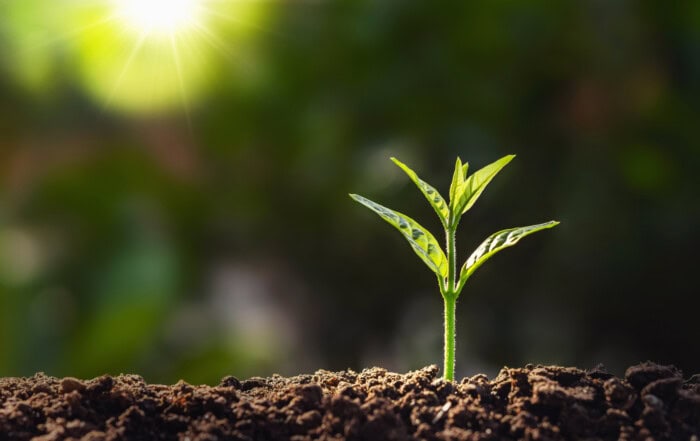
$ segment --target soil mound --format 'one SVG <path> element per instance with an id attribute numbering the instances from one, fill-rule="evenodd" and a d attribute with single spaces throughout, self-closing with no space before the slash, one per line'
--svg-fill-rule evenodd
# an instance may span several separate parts
<path id="1" fill-rule="evenodd" d="M 358 372 L 320 372 L 288 378 L 277 376 L 240 380 L 226 376 L 218 386 L 194 386 L 181 382 L 171 386 L 147 384 L 141 377 L 133 375 L 105 376 L 86 381 L 70 378 L 59 379 L 39 374 L 29 378 L 0 378 L 0 440 L 29 440 L 42 441 L 72 439 L 91 440 L 355 440 L 569 440 L 573 439 L 632 440 L 700 440 L 700 375 L 685 380 L 675 367 L 646 363 L 628 368 L 624 378 L 618 378 L 598 368 L 589 371 L 555 366 L 527 366 L 523 368 L 504 368 L 493 381 L 482 374 L 453 383 L 440 380 L 435 366 L 404 374 L 390 373 L 379 367 Z"/>

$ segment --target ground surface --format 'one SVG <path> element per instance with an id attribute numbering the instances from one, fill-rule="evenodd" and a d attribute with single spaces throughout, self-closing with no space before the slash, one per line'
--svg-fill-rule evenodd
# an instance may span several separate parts
<path id="1" fill-rule="evenodd" d="M 511 439 L 700 440 L 700 375 L 684 380 L 676 368 L 646 363 L 629 368 L 622 380 L 599 369 L 584 371 L 572 368 L 528 366 L 515 369 L 505 367 L 493 381 L 480 375 L 450 384 L 438 378 L 436 367 L 430 367 L 403 375 L 376 368 L 357 373 L 350 371 L 334 373 L 324 371 L 290 378 L 277 376 L 240 381 L 228 376 L 218 386 L 194 386 L 181 382 L 173 386 L 149 385 L 137 376 L 100 377 L 86 382 L 70 378 L 58 379 L 39 374 L 29 378 L 0 378 L 0 440 L 53 440 L 74 439 L 93 440 L 274 440 L 341 439 L 364 440 L 506 440 Z"/>

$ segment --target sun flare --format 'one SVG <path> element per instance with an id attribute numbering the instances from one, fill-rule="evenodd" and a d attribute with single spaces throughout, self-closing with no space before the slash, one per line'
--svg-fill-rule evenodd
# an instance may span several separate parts
<path id="1" fill-rule="evenodd" d="M 142 33 L 171 35 L 196 25 L 201 7 L 202 0 L 115 0 L 116 15 L 131 27 Z"/>
<path id="2" fill-rule="evenodd" d="M 26 87 L 36 93 L 52 90 L 56 78 L 71 77 L 103 110 L 115 113 L 139 115 L 166 115 L 182 109 L 189 122 L 190 109 L 197 109 L 222 81 L 236 82 L 239 87 L 258 87 L 260 71 L 255 44 L 259 30 L 264 30 L 270 4 L 279 0 L 141 0 L 42 0 L 0 1 L 0 43 L 7 58 L 1 64 Z"/>

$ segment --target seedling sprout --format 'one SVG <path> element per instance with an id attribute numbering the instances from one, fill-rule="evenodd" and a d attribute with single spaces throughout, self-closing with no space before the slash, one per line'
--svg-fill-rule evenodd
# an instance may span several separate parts
<path id="1" fill-rule="evenodd" d="M 350 194 L 351 198 L 370 209 L 398 230 L 404 236 L 420 259 L 436 274 L 439 288 L 444 301 L 444 379 L 454 381 L 456 329 L 455 314 L 456 302 L 467 281 L 478 267 L 498 252 L 514 245 L 522 238 L 536 232 L 556 226 L 560 222 L 554 221 L 502 230 L 491 235 L 482 242 L 461 267 L 457 275 L 456 229 L 463 214 L 471 208 L 495 175 L 513 159 L 516 155 L 508 155 L 488 165 L 468 176 L 468 163 L 462 163 L 458 156 L 449 192 L 449 203 L 445 200 L 435 188 L 419 178 L 415 172 L 396 158 L 390 159 L 403 170 L 421 191 L 435 211 L 441 222 L 445 233 L 445 252 L 433 235 L 412 218 L 356 194 Z"/>

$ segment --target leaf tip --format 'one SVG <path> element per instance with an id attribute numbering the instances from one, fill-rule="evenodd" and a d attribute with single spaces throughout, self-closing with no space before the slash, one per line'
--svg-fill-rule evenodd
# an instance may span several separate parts
<path id="1" fill-rule="evenodd" d="M 391 156 L 390 159 L 394 164 L 403 169 L 405 166 L 405 164 L 400 161 L 400 160 L 395 157 Z"/>

